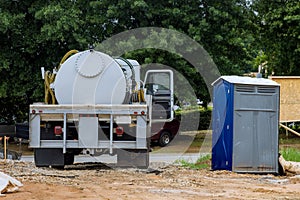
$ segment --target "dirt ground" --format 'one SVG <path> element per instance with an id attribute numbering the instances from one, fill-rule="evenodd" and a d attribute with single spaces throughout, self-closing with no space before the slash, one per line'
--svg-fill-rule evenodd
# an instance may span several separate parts
<path id="1" fill-rule="evenodd" d="M 25 184 L 18 192 L 6 194 L 6 196 L 0 198 L 4 200 L 53 199 L 70 199 L 74 200 L 81 199 L 113 199 L 166 199 L 170 200 L 175 199 L 277 199 L 300 199 L 300 176 L 285 176 L 242 174 L 225 171 L 211 171 L 207 169 L 197 170 L 189 169 L 174 165 L 167 165 L 163 163 L 151 163 L 150 168 L 146 170 L 134 169 L 123 169 L 111 168 L 101 164 L 90 163 L 67 166 L 63 169 L 43 168 L 36 168 L 33 163 L 27 163 L 19 161 L 10 161 L 6 162 L 0 162 L 0 170 L 10 175 Z"/>
<path id="2" fill-rule="evenodd" d="M 11 161 L 4 162 L 0 160 L 0 171 L 8 174 L 20 181 L 25 185 L 17 192 L 8 194 L 4 197 L 0 197 L 0 200 L 23 200 L 33 199 L 37 200 L 44 199 L 50 200 L 65 199 L 70 199 L 75 200 L 79 199 L 96 200 L 109 199 L 113 200 L 142 199 L 165 199 L 169 200 L 184 199 L 215 199 L 289 199 L 300 199 L 300 175 L 275 176 L 268 174 L 261 175 L 249 174 L 239 174 L 227 171 L 211 171 L 208 169 L 195 170 L 182 167 L 175 165 L 168 165 L 164 163 L 151 163 L 149 169 L 145 170 L 137 169 L 122 169 L 95 163 L 77 164 L 70 166 L 66 166 L 65 169 L 41 168 L 34 167 L 34 163 L 17 161 Z M 187 152 L 199 152 L 199 146 L 208 151 L 211 147 L 207 146 L 199 135 L 199 142 L 194 142 Z M 169 152 L 173 152 L 183 145 L 180 144 L 187 141 L 183 140 L 172 143 L 169 148 L 163 149 Z M 21 146 L 24 155 L 31 155 L 33 152 L 28 150 L 26 145 Z M 285 143 L 280 146 L 286 147 L 291 145 L 295 148 L 295 144 Z M 19 150 L 19 146 L 9 145 L 14 150 Z"/>

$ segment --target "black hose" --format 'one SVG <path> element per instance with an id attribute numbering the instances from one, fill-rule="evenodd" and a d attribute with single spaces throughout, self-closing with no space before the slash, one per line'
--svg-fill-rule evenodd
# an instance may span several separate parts
<path id="1" fill-rule="evenodd" d="M 133 65 L 126 59 L 125 59 L 121 57 L 116 58 L 119 59 L 125 62 L 130 68 L 132 72 L 132 78 L 131 76 L 132 82 L 132 90 L 135 90 L 136 84 L 135 77 L 135 73 Z"/>

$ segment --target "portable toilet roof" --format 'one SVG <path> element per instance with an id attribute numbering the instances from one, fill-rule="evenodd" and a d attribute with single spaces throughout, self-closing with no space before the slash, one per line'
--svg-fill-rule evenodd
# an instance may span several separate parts
<path id="1" fill-rule="evenodd" d="M 269 79 L 261 78 L 244 77 L 240 76 L 230 75 L 232 76 L 222 76 L 220 77 L 212 83 L 212 86 L 216 85 L 216 84 L 222 80 L 224 80 L 230 83 L 237 84 L 255 85 L 266 85 L 273 86 L 277 86 L 281 85 L 276 82 Z"/>

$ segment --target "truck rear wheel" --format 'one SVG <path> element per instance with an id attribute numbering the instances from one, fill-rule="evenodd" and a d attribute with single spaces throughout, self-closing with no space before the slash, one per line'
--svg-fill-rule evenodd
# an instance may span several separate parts
<path id="1" fill-rule="evenodd" d="M 74 154 L 72 153 L 66 152 L 68 153 L 63 154 L 63 150 L 59 148 L 45 148 L 41 149 L 35 149 L 34 151 L 34 155 L 35 165 L 38 167 L 50 167 L 48 166 L 60 168 L 66 166 L 64 165 L 69 165 L 73 164 L 74 160 Z"/>

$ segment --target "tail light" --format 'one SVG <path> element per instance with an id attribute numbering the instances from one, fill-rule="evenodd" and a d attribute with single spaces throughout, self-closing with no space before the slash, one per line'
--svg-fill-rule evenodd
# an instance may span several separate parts
<path id="1" fill-rule="evenodd" d="M 124 132 L 124 128 L 119 126 L 116 128 L 116 132 L 117 136 L 122 136 Z"/>
<path id="2" fill-rule="evenodd" d="M 57 137 L 58 136 L 62 135 L 63 131 L 61 126 L 55 126 L 54 129 L 54 133 Z"/>

